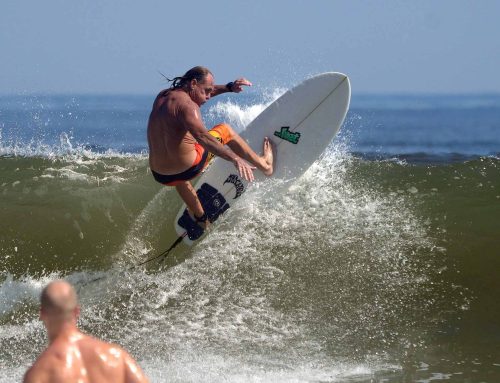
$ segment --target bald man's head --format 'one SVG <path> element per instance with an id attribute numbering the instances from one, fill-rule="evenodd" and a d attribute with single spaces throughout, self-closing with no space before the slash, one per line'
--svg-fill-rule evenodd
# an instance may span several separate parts
<path id="1" fill-rule="evenodd" d="M 68 282 L 61 280 L 57 280 L 48 284 L 43 290 L 41 294 L 41 312 L 52 317 L 70 318 L 78 306 L 78 301 L 76 293 L 73 287 Z"/>

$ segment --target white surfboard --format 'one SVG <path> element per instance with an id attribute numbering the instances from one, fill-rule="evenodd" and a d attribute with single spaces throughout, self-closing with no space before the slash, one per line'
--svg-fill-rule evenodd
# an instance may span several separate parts
<path id="1" fill-rule="evenodd" d="M 271 104 L 248 125 L 241 135 L 256 153 L 261 153 L 264 137 L 269 136 L 276 145 L 274 160 L 274 172 L 271 177 L 283 179 L 295 178 L 303 174 L 320 156 L 340 129 L 349 108 L 350 96 L 350 83 L 347 76 L 341 73 L 329 72 L 309 78 L 285 93 Z M 233 164 L 220 158 L 216 158 L 206 171 L 198 179 L 195 188 L 210 222 L 214 222 L 223 212 L 233 205 L 249 185 L 245 180 L 241 178 Z M 191 219 L 184 204 L 175 219 L 176 234 L 183 237 L 184 242 L 190 245 L 203 235 L 203 229 Z M 268 178 L 256 169 L 254 173 L 257 182 Z"/>

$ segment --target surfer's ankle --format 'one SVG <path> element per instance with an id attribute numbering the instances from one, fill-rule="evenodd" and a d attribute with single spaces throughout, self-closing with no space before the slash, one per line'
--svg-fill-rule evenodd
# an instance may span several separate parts
<path id="1" fill-rule="evenodd" d="M 267 176 L 271 176 L 273 174 L 274 170 L 272 163 L 267 162 L 267 161 L 263 156 L 262 158 L 262 162 L 260 167 L 259 168 L 263 174 Z"/>

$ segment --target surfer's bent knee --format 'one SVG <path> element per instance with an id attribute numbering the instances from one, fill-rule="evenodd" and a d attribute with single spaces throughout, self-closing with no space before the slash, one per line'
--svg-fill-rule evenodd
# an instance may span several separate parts
<path id="1" fill-rule="evenodd" d="M 209 133 L 217 139 L 221 144 L 225 145 L 229 142 L 233 140 L 236 135 L 235 131 L 232 129 L 230 125 L 225 123 L 220 123 L 222 124 L 215 125 L 211 130 L 210 128 Z"/>

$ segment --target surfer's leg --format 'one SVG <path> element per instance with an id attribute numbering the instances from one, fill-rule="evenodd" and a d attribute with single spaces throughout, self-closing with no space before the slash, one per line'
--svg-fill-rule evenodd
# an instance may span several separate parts
<path id="1" fill-rule="evenodd" d="M 175 187 L 178 193 L 186 205 L 189 211 L 196 217 L 200 217 L 204 215 L 204 211 L 200 201 L 199 200 L 196 192 L 190 181 L 183 181 L 176 183 Z"/>
<path id="2" fill-rule="evenodd" d="M 215 130 L 223 136 L 223 144 L 227 144 L 236 154 L 249 162 L 263 172 L 265 175 L 270 176 L 273 172 L 273 145 L 274 145 L 270 139 L 266 137 L 263 144 L 263 155 L 260 156 L 252 150 L 245 140 L 240 137 L 228 124 L 220 124 L 213 128 L 211 131 Z"/>

